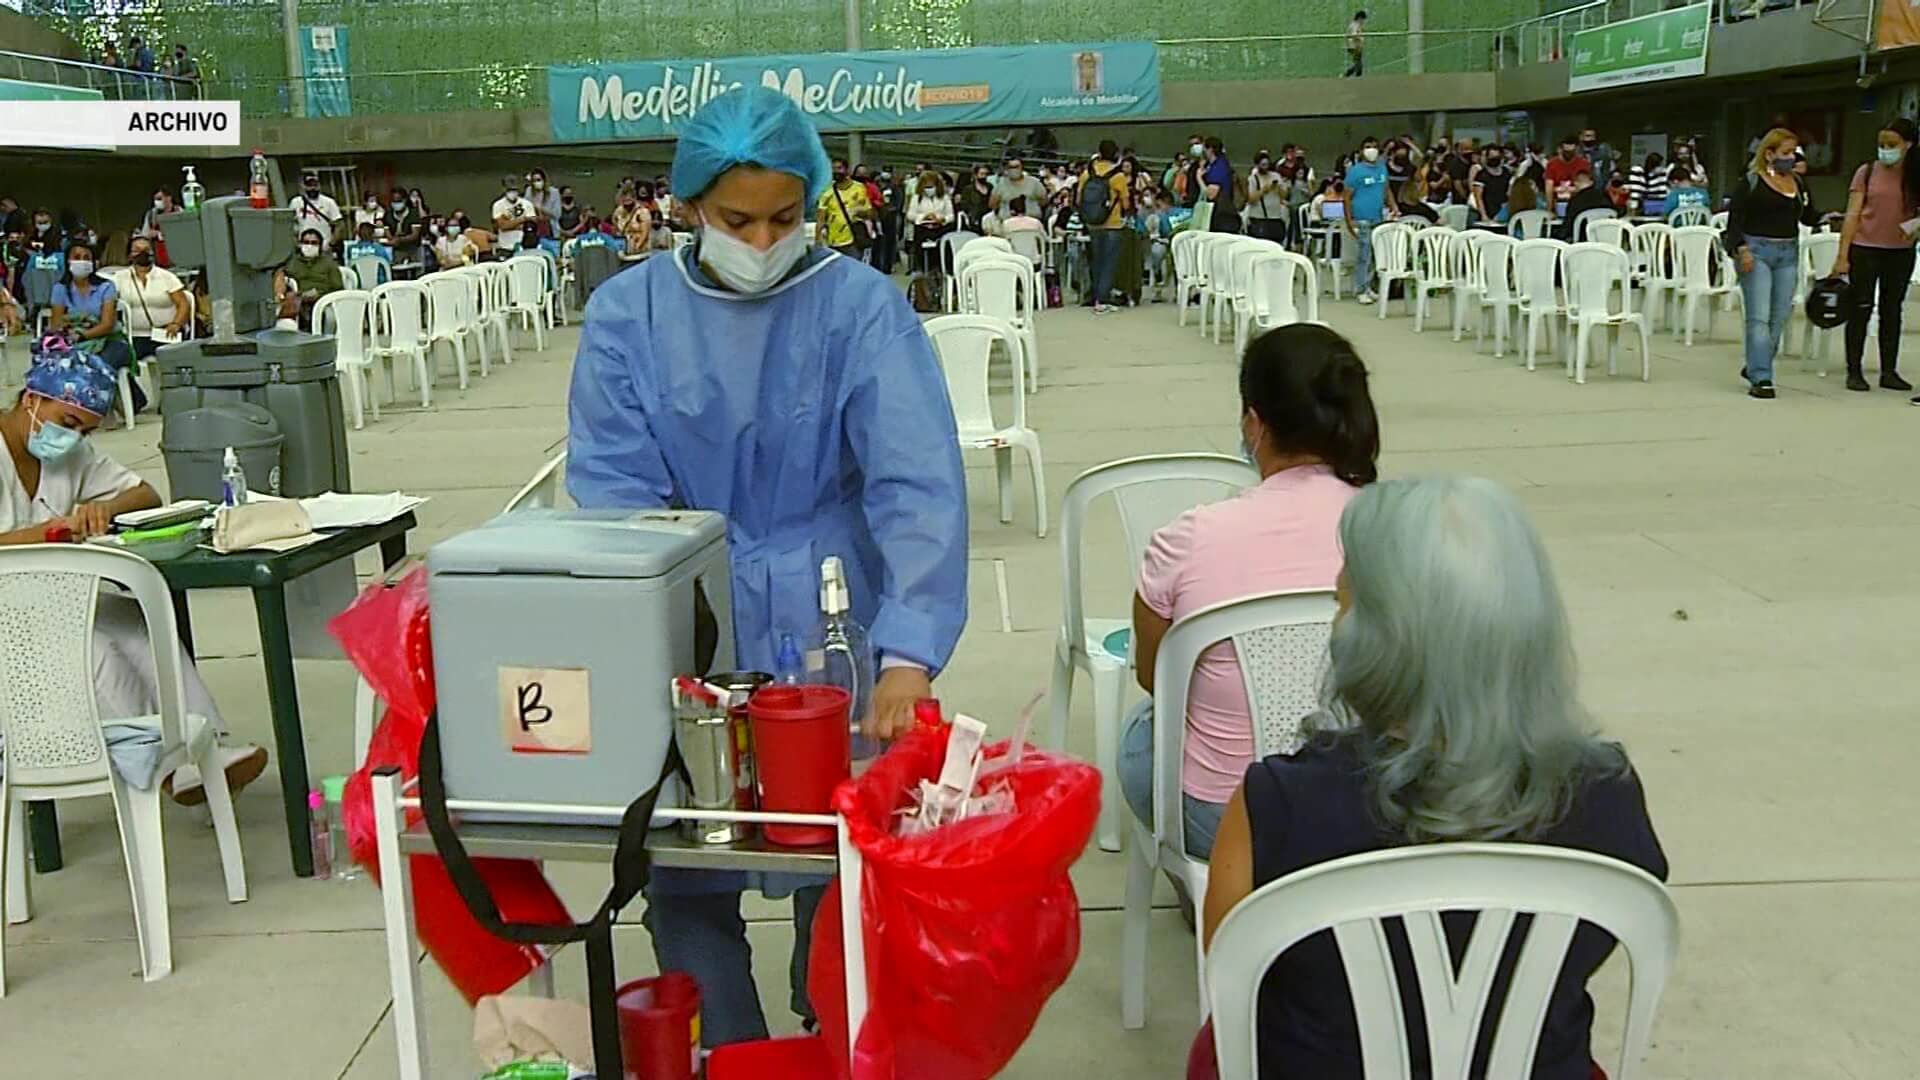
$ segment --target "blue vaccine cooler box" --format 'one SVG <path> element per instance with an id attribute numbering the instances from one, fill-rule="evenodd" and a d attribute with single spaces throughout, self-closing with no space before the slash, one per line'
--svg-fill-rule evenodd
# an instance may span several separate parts
<path id="1" fill-rule="evenodd" d="M 525 811 L 460 814 L 465 820 L 617 822 L 619 811 L 659 779 L 674 731 L 669 681 L 678 674 L 696 671 L 696 597 L 703 597 L 717 631 L 711 671 L 728 670 L 733 664 L 729 565 L 724 516 L 707 511 L 529 510 L 506 515 L 432 547 L 427 558 L 433 647 L 445 785 L 450 798 L 531 804 Z M 560 809 L 585 806 L 610 808 L 605 817 Z M 675 805 L 676 786 L 662 795 L 662 805 Z"/>

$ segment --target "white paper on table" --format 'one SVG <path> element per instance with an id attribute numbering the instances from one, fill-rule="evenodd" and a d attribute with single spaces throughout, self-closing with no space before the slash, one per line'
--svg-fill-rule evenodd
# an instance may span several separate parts
<path id="1" fill-rule="evenodd" d="M 329 492 L 299 500 L 307 512 L 315 529 L 333 529 L 382 524 L 406 513 L 424 503 L 427 499 L 396 492 L 381 494 L 357 494 Z"/>

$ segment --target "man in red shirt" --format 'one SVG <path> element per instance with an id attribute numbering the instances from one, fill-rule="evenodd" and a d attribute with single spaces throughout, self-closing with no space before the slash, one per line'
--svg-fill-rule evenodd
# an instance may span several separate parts
<path id="1" fill-rule="evenodd" d="M 1561 139 L 1558 155 L 1547 161 L 1545 172 L 1547 195 L 1556 215 L 1572 197 L 1574 178 L 1583 173 L 1591 176 L 1593 171 L 1590 161 L 1579 153 L 1576 140 L 1570 136 Z"/>

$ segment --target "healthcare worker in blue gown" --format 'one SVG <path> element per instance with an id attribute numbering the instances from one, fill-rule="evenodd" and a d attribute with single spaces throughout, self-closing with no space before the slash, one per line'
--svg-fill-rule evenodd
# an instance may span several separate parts
<path id="1" fill-rule="evenodd" d="M 582 507 L 684 507 L 719 511 L 729 519 L 735 651 L 740 667 L 771 672 L 783 633 L 803 642 L 818 622 L 819 566 L 827 554 L 843 558 L 856 614 L 869 628 L 880 669 L 867 729 L 885 739 L 909 729 L 913 702 L 931 694 L 930 678 L 945 666 L 966 620 L 967 499 L 953 415 L 936 355 L 900 288 L 866 264 L 808 244 L 802 222 L 830 178 L 818 132 L 788 97 L 759 87 L 732 91 L 705 104 L 680 132 L 671 187 L 698 231 L 696 243 L 620 273 L 596 290 L 587 308 L 571 389 L 568 488 Z M 793 1010 L 810 1022 L 805 956 L 822 879 L 663 869 L 654 870 L 646 919 L 660 966 L 692 973 L 702 987 L 702 1040 L 709 1046 L 766 1037 L 739 901 L 744 887 L 777 897 L 793 891 L 796 942 L 790 969 Z"/>

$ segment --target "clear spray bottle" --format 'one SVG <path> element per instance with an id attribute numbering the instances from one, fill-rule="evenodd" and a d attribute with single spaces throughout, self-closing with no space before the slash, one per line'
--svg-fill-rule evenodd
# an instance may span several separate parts
<path id="1" fill-rule="evenodd" d="M 851 597 L 843 563 L 839 556 L 828 556 L 823 560 L 821 570 L 821 622 L 816 645 L 809 655 L 809 668 L 813 681 L 844 688 L 851 698 L 852 759 L 859 762 L 876 756 L 881 748 L 878 741 L 862 734 L 862 724 L 872 706 L 875 675 L 875 661 L 867 631 L 851 614 Z"/>

